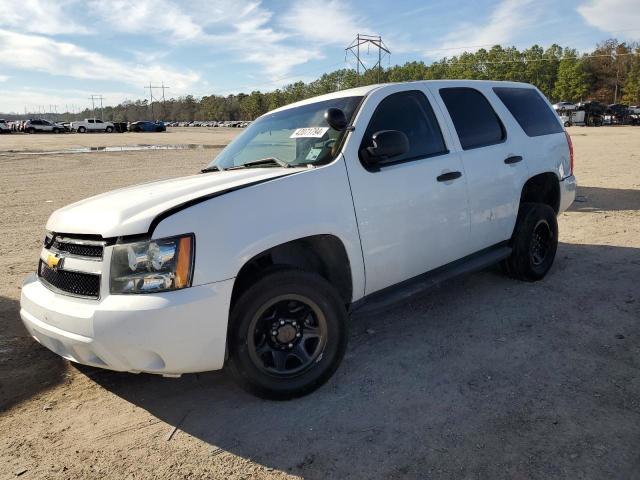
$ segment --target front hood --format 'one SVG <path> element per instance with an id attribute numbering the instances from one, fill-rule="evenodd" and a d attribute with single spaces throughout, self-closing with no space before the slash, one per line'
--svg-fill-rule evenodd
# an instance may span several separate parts
<path id="1" fill-rule="evenodd" d="M 147 233 L 154 219 L 167 210 L 195 201 L 199 198 L 211 196 L 222 192 L 294 173 L 302 169 L 268 168 L 257 168 L 253 169 L 214 172 L 164 180 L 122 188 L 82 200 L 57 210 L 50 216 L 46 227 L 48 231 L 72 234 L 99 235 L 106 238 Z"/>

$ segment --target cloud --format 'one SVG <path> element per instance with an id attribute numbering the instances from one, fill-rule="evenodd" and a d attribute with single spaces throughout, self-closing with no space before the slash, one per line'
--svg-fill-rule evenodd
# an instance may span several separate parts
<path id="1" fill-rule="evenodd" d="M 249 0 L 193 0 L 188 3 L 178 3 L 167 0 L 139 0 L 132 2 L 125 0 L 114 0 L 97 4 L 93 14 L 116 31 L 127 33 L 151 34 L 171 46 L 176 44 L 192 45 L 218 52 L 230 52 L 241 62 L 247 62 L 259 65 L 264 73 L 272 79 L 289 73 L 292 68 L 313 59 L 322 58 L 322 54 L 318 46 L 296 46 L 287 41 L 297 32 L 289 32 L 282 29 L 276 30 L 271 26 L 273 13 L 262 6 L 261 2 Z"/>
<path id="2" fill-rule="evenodd" d="M 0 75 L 0 82 L 4 82 L 8 81 L 10 77 L 6 75 Z"/>
<path id="3" fill-rule="evenodd" d="M 191 16 L 183 12 L 177 4 L 164 0 L 139 0 L 133 2 L 129 0 L 111 0 L 106 2 L 100 2 L 93 4 L 93 13 L 97 15 L 101 22 L 105 22 L 116 31 L 128 33 L 159 34 L 169 34 L 172 42 L 177 42 L 196 39 L 203 34 L 201 27 Z"/>
<path id="4" fill-rule="evenodd" d="M 87 8 L 84 3 L 79 4 L 75 1 L 63 0 L 50 1 L 38 0 L 0 0 L 0 27 L 5 27 L 20 31 L 49 35 L 66 34 L 84 34 L 89 33 L 88 29 L 71 20 L 68 11 L 79 8 Z"/>
<path id="5" fill-rule="evenodd" d="M 533 0 L 502 0 L 491 13 L 486 22 L 467 22 L 458 24 L 433 50 L 427 50 L 424 56 L 435 57 L 456 55 L 465 51 L 472 51 L 487 46 L 511 42 L 520 35 L 523 31 L 537 22 L 544 11 L 540 2 Z"/>
<path id="6" fill-rule="evenodd" d="M 283 15 L 280 24 L 285 30 L 289 30 L 305 39 L 324 44 L 337 44 L 345 46 L 356 37 L 357 33 L 369 33 L 364 21 L 354 14 L 355 9 L 347 2 L 335 0 L 320 2 L 309 0 L 302 0 L 293 3 L 293 7 Z"/>
<path id="7" fill-rule="evenodd" d="M 79 90 L 38 88 L 20 88 L 10 91 L 6 91 L 0 90 L 0 105 L 2 105 L 2 113 L 8 113 L 13 112 L 17 113 L 32 112 L 36 112 L 44 110 L 49 111 L 52 105 L 58 113 L 63 113 L 67 110 L 77 111 L 91 106 L 88 100 L 89 96 L 96 92 Z M 107 91 L 102 93 L 104 98 L 103 106 L 115 105 L 119 103 L 125 98 L 137 98 L 140 96 L 133 93 L 124 91 Z"/>
<path id="8" fill-rule="evenodd" d="M 191 71 L 181 72 L 156 64 L 152 65 L 132 64 L 99 54 L 70 43 L 57 41 L 44 36 L 21 34 L 0 29 L 0 65 L 24 70 L 45 72 L 54 75 L 68 76 L 81 79 L 103 80 L 121 82 L 141 88 L 143 84 L 151 79 L 161 78 L 178 91 L 186 91 L 194 83 L 199 80 L 199 75 Z"/>
<path id="9" fill-rule="evenodd" d="M 580 5 L 577 10 L 588 24 L 605 32 L 619 32 L 626 30 L 623 36 L 634 38 L 640 38 L 640 3 L 636 0 L 589 0 Z"/>

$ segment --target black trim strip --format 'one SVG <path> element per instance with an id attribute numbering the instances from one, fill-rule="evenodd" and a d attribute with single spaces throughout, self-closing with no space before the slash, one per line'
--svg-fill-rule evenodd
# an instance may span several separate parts
<path id="1" fill-rule="evenodd" d="M 507 240 L 435 269 L 375 292 L 362 298 L 351 304 L 350 313 L 369 313 L 376 312 L 450 279 L 460 275 L 480 270 L 499 262 L 510 255 L 512 250 Z"/>

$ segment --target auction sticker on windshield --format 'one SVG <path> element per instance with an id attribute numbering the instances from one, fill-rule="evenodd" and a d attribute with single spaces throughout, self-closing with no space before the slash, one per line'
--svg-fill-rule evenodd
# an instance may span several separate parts
<path id="1" fill-rule="evenodd" d="M 306 128 L 298 128 L 291 134 L 290 138 L 319 138 L 323 137 L 325 133 L 329 130 L 329 127 L 308 127 Z"/>

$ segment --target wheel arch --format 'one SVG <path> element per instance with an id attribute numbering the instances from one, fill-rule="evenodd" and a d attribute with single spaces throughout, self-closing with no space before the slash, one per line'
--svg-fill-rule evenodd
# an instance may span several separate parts
<path id="1" fill-rule="evenodd" d="M 305 271 L 318 274 L 327 280 L 336 290 L 346 305 L 350 304 L 353 298 L 353 280 L 351 266 L 346 247 L 340 238 L 332 234 L 317 234 L 288 241 L 271 247 L 255 255 L 243 264 L 235 278 L 231 300 L 231 307 L 242 292 L 266 273 L 282 267 L 296 268 Z"/>
<path id="2" fill-rule="evenodd" d="M 560 206 L 560 185 L 558 175 L 552 172 L 543 172 L 530 177 L 524 184 L 521 192 L 520 205 L 524 203 L 542 203 L 548 205 L 558 214 Z"/>

